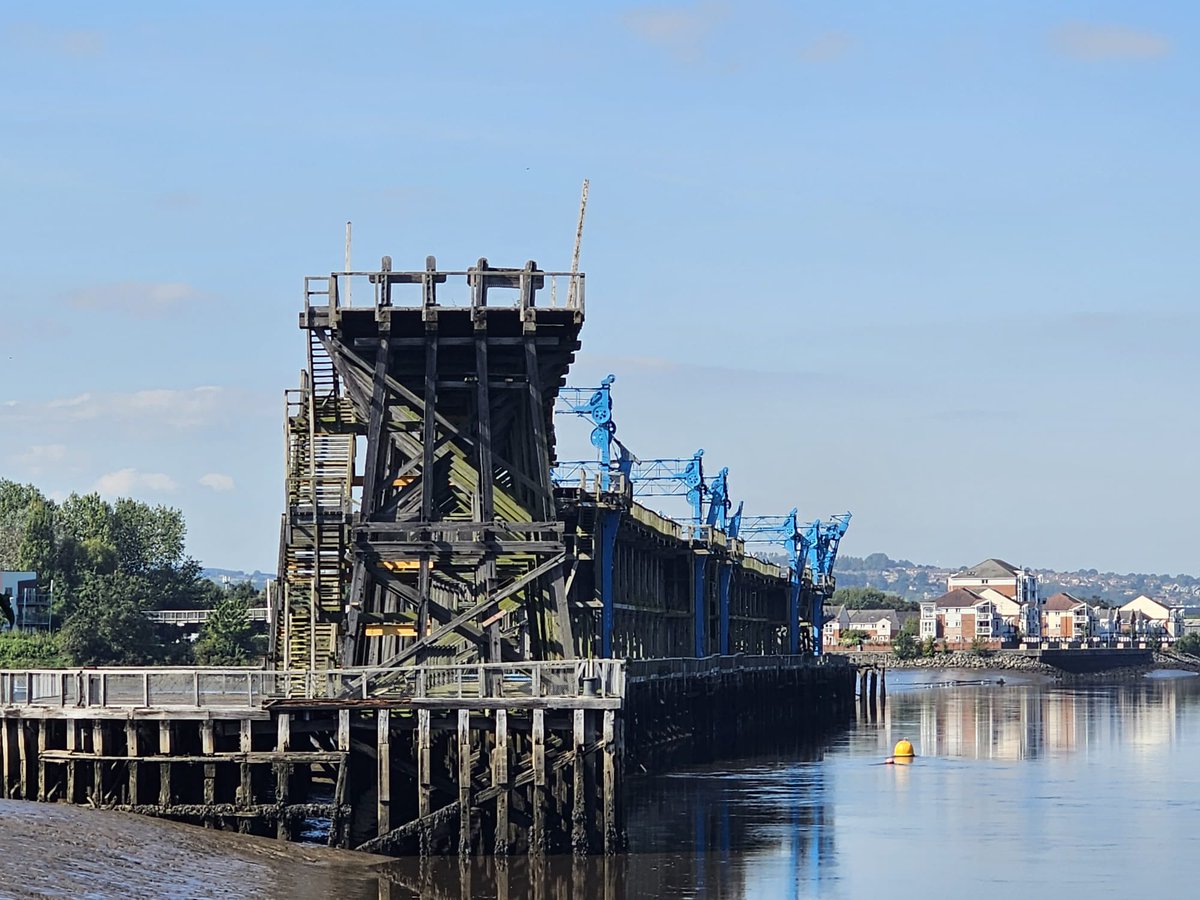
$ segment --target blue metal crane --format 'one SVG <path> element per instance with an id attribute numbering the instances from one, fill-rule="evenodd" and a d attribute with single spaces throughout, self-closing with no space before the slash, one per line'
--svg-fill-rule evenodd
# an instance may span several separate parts
<path id="1" fill-rule="evenodd" d="M 589 440 L 599 453 L 598 464 L 602 490 L 608 490 L 613 446 L 616 441 L 616 426 L 612 411 L 611 386 L 616 377 L 610 373 L 597 388 L 581 388 L 565 387 L 560 389 L 555 404 L 555 412 L 559 414 L 573 414 L 589 420 L 594 425 Z M 572 480 L 567 472 L 558 473 L 562 466 L 555 469 L 555 480 L 563 479 Z M 566 467 L 586 465 L 582 463 L 566 463 Z M 582 472 L 576 472 L 573 477 L 577 478 Z"/>
<path id="2" fill-rule="evenodd" d="M 797 509 L 793 508 L 786 516 L 769 516 L 743 517 L 741 505 L 734 517 L 729 536 L 739 538 L 749 544 L 765 544 L 782 545 L 787 553 L 791 570 L 788 609 L 788 640 L 789 654 L 799 653 L 800 643 L 799 625 L 800 619 L 799 601 L 804 564 L 809 554 L 808 526 L 801 525 L 797 518 Z M 728 618 L 728 601 L 723 618 Z"/>
<path id="3" fill-rule="evenodd" d="M 840 542 L 847 530 L 852 514 L 848 512 L 843 514 L 831 516 L 827 522 L 816 521 L 810 524 L 806 532 L 806 537 L 809 543 L 807 555 L 812 574 L 814 587 L 811 615 L 814 629 L 815 648 L 819 656 L 823 651 L 822 640 L 824 603 L 832 595 L 834 586 L 833 571 Z"/>

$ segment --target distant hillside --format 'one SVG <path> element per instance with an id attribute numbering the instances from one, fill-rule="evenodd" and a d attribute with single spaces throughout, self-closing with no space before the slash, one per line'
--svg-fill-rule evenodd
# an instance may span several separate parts
<path id="1" fill-rule="evenodd" d="M 257 570 L 252 573 L 247 573 L 237 570 L 230 570 L 215 568 L 201 568 L 201 576 L 218 584 L 233 584 L 245 582 L 250 582 L 256 590 L 262 590 L 268 582 L 274 580 L 275 574 L 265 573 Z"/>
<path id="2" fill-rule="evenodd" d="M 1094 569 L 1070 572 L 1035 568 L 1043 598 L 1061 591 L 1067 591 L 1083 599 L 1120 605 L 1141 594 L 1190 606 L 1200 605 L 1200 579 L 1189 575 L 1101 573 Z M 918 564 L 905 560 L 892 560 L 886 554 L 875 553 L 863 558 L 848 556 L 838 558 L 835 571 L 838 587 L 868 586 L 895 593 L 909 600 L 928 599 L 945 593 L 947 577 L 959 570 Z"/>

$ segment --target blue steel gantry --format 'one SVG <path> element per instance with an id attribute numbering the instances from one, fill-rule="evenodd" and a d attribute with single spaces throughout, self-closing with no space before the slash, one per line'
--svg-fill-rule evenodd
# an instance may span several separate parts
<path id="1" fill-rule="evenodd" d="M 593 538 L 590 556 L 599 618 L 598 653 L 611 656 L 617 642 L 625 644 L 630 636 L 616 634 L 618 610 L 635 616 L 646 597 L 618 597 L 633 585 L 636 595 L 638 578 L 619 571 L 636 548 L 627 547 L 623 556 L 617 538 L 647 517 L 637 499 L 655 496 L 683 496 L 689 501 L 689 520 L 674 523 L 682 554 L 687 560 L 687 617 L 691 620 L 690 651 L 696 656 L 742 652 L 820 653 L 821 606 L 832 592 L 837 545 L 849 521 L 849 514 L 802 524 L 795 509 L 783 516 L 744 516 L 741 503 L 732 515 L 727 467 L 707 482 L 702 449 L 688 457 L 639 460 L 616 436 L 611 390 L 612 374 L 596 388 L 562 389 L 555 412 L 579 416 L 592 423 L 591 441 L 598 459 L 558 463 L 551 476 L 560 494 L 591 498 Z M 781 547 L 789 565 L 767 571 L 768 563 L 749 564 L 750 547 Z M 734 602 L 735 584 L 749 576 L 766 578 L 754 591 L 745 586 L 745 603 Z M 681 633 L 673 632 L 672 652 L 679 653 Z M 666 619 L 683 615 L 684 610 L 662 610 Z M 779 596 L 778 608 L 762 597 Z M 659 589 L 671 594 L 670 584 Z M 715 647 L 709 636 L 715 630 Z"/>

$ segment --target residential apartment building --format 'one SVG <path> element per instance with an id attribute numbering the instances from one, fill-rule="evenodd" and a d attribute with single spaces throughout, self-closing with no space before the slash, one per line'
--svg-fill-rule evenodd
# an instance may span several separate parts
<path id="1" fill-rule="evenodd" d="M 947 580 L 947 590 L 966 589 L 979 594 L 988 591 L 994 592 L 999 597 L 991 597 L 993 603 L 997 604 L 1005 621 L 1017 635 L 1035 637 L 1041 633 L 1041 604 L 1039 600 L 1037 576 L 1031 569 L 1017 567 L 997 558 L 989 558 L 974 566 L 949 576 Z"/>
<path id="2" fill-rule="evenodd" d="M 1184 607 L 1156 600 L 1145 595 L 1140 596 L 1120 607 L 1118 611 L 1122 630 L 1130 635 L 1142 635 L 1173 640 L 1184 634 Z"/>
<path id="3" fill-rule="evenodd" d="M 1066 592 L 1062 592 L 1047 598 L 1042 605 L 1042 637 L 1047 639 L 1070 640 L 1086 640 L 1100 633 L 1099 618 L 1096 610 L 1084 601 Z"/>
<path id="4" fill-rule="evenodd" d="M 939 598 L 921 603 L 921 614 L 919 632 L 921 638 L 932 638 L 950 643 L 968 644 L 977 638 L 988 640 L 1002 638 L 1005 631 L 1005 624 L 998 612 L 995 601 L 975 591 L 962 587 L 953 589 Z"/>

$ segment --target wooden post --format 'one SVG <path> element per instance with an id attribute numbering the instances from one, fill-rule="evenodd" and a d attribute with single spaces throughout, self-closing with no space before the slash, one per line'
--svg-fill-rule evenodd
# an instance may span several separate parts
<path id="1" fill-rule="evenodd" d="M 572 793 L 571 838 L 573 853 L 585 855 L 588 851 L 587 817 L 587 794 L 585 749 L 586 745 L 586 709 L 575 709 L 573 713 L 573 761 L 572 765 L 573 785 Z"/>
<path id="2" fill-rule="evenodd" d="M 216 788 L 216 763 L 204 763 L 203 770 L 204 783 L 203 788 L 203 802 L 210 807 L 216 802 L 215 792 Z M 214 723 L 210 720 L 205 720 L 200 723 L 201 754 L 205 756 L 211 756 L 215 754 L 215 730 Z"/>
<path id="3" fill-rule="evenodd" d="M 531 762 L 533 770 L 533 785 L 531 789 L 532 823 L 529 846 L 530 854 L 541 855 L 546 851 L 545 835 L 546 787 L 545 752 L 545 710 L 539 707 L 532 710 L 532 747 Z"/>
<path id="4" fill-rule="evenodd" d="M 0 795 L 7 799 L 12 796 L 10 775 L 13 767 L 14 757 L 10 736 L 12 720 L 5 718 L 0 720 L 0 754 L 2 754 L 2 766 L 0 766 L 0 775 L 2 775 L 2 786 L 0 786 Z M 68 720 L 68 725 L 74 724 Z"/>
<path id="5" fill-rule="evenodd" d="M 32 799 L 29 789 L 28 778 L 28 772 L 30 765 L 31 752 L 29 747 L 27 721 L 20 718 L 17 722 L 18 732 L 18 749 L 20 761 L 19 782 L 20 797 L 27 800 Z"/>
<path id="6" fill-rule="evenodd" d="M 341 809 L 345 805 L 349 786 L 350 732 L 350 709 L 339 709 L 338 714 L 337 737 L 337 749 L 343 754 L 338 769 L 334 793 L 335 810 L 332 817 L 329 841 L 330 846 L 346 847 L 349 843 L 349 828 Z"/>
<path id="7" fill-rule="evenodd" d="M 47 788 L 46 765 L 44 755 L 47 748 L 47 723 L 46 719 L 39 719 L 38 724 L 37 751 L 38 760 L 37 767 L 37 799 L 41 802 L 46 802 Z"/>
<path id="8" fill-rule="evenodd" d="M 240 771 L 239 786 L 237 792 L 237 805 L 245 807 L 252 805 L 254 799 L 253 794 L 252 777 L 250 764 L 243 759 L 239 767 Z M 248 719 L 241 719 L 239 723 L 239 751 L 243 754 L 249 754 L 252 750 L 252 722 Z M 243 833 L 248 831 L 249 820 L 244 817 L 238 817 L 238 830 Z"/>
<path id="9" fill-rule="evenodd" d="M 76 785 L 78 762 L 73 758 L 69 758 L 67 764 L 66 791 L 66 803 L 76 803 Z M 67 719 L 66 749 L 73 754 L 78 748 L 78 723 L 73 719 Z"/>
<path id="10" fill-rule="evenodd" d="M 510 852 L 509 812 L 510 798 L 508 734 L 507 727 L 507 710 L 498 708 L 495 712 L 495 732 L 492 753 L 492 783 L 498 790 L 495 809 L 496 819 L 494 842 L 494 855 L 505 856 Z"/>
<path id="11" fill-rule="evenodd" d="M 160 786 L 159 805 L 164 808 L 169 808 L 172 804 L 171 764 L 168 760 L 159 763 L 160 769 Z M 162 720 L 159 724 L 159 755 L 170 756 L 172 752 L 172 731 L 170 721 Z"/>
<path id="12" fill-rule="evenodd" d="M 422 708 L 417 711 L 418 728 L 417 743 L 418 793 L 418 816 L 423 819 L 431 814 L 432 776 L 431 745 L 431 714 L 429 709 Z M 429 854 L 428 842 L 430 833 L 427 825 L 422 825 L 419 837 L 419 851 L 423 857 Z"/>
<path id="13" fill-rule="evenodd" d="M 618 811 L 617 807 L 619 787 L 617 777 L 618 756 L 616 710 L 604 710 L 603 723 L 603 794 L 602 809 L 604 853 L 608 855 L 616 853 L 620 848 L 620 827 L 617 819 Z"/>
<path id="14" fill-rule="evenodd" d="M 126 802 L 135 807 L 140 801 L 139 796 L 139 775 L 140 761 L 139 735 L 137 724 L 132 718 L 125 722 L 127 768 L 128 774 L 126 788 Z"/>
<path id="15" fill-rule="evenodd" d="M 391 830 L 390 817 L 391 785 L 390 779 L 391 761 L 390 711 L 386 709 L 378 709 L 377 715 L 377 833 L 380 837 Z"/>
<path id="16" fill-rule="evenodd" d="M 459 856 L 468 856 L 471 852 L 471 778 L 472 770 L 470 726 L 470 711 L 462 707 L 458 712 L 457 727 L 458 749 L 458 786 L 460 819 L 459 838 Z"/>
<path id="17" fill-rule="evenodd" d="M 93 754 L 96 758 L 93 764 L 92 804 L 97 807 L 103 806 L 105 801 L 105 791 L 104 762 L 102 758 L 105 754 L 106 744 L 106 732 L 104 719 L 94 719 L 93 724 Z"/>
<path id="18" fill-rule="evenodd" d="M 288 799 L 291 771 L 292 767 L 288 761 L 281 759 L 274 764 L 275 788 L 275 798 L 278 811 L 276 822 L 276 838 L 283 840 L 291 840 L 291 824 L 284 812 Z M 282 754 L 288 752 L 290 745 L 290 713 L 279 713 L 277 720 L 277 732 L 276 751 Z"/>

